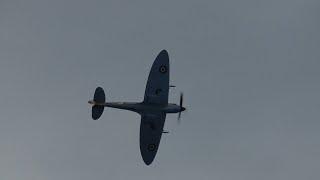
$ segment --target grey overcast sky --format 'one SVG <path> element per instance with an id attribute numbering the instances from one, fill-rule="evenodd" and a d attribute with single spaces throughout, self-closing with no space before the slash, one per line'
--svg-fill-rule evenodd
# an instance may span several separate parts
<path id="1" fill-rule="evenodd" d="M 158 180 L 162 179 L 205 180 L 320 180 L 320 70 L 320 0 L 314 0 L 179 0 L 144 1 L 74 0 L 0 0 L 0 168 L 1 180 L 96 180 L 107 179 Z M 153 60 L 162 49 L 168 50 L 171 64 L 171 83 L 177 86 L 170 94 L 170 102 L 178 102 L 179 91 L 183 91 L 188 112 L 182 114 L 182 124 L 178 126 L 175 115 L 168 115 L 165 127 L 171 133 L 163 136 L 158 154 L 152 166 L 145 166 L 139 152 L 139 133 L 140 117 L 135 113 L 107 108 L 100 121 L 92 121 L 87 100 L 92 98 L 95 87 L 101 86 L 105 89 L 108 101 L 142 101 L 147 77 Z"/>

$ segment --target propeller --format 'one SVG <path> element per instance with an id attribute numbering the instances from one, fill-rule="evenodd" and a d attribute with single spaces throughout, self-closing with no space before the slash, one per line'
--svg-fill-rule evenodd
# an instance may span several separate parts
<path id="1" fill-rule="evenodd" d="M 180 94 L 180 103 L 179 103 L 181 110 L 178 115 L 178 122 L 180 125 L 181 119 L 180 121 L 181 117 L 181 112 L 185 110 L 185 108 L 183 106 L 183 96 L 184 96 L 182 92 Z"/>

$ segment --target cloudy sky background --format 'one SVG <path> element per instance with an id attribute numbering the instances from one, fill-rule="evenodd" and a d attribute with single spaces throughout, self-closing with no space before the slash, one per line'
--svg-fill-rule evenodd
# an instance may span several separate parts
<path id="1" fill-rule="evenodd" d="M 0 0 L 0 168 L 1 180 L 32 180 L 151 179 L 259 180 L 318 180 L 320 176 L 320 86 L 319 82 L 320 48 L 320 2 L 316 0 L 217 0 L 182 1 L 174 0 L 150 1 L 54 0 Z M 140 117 L 135 113 L 110 109 L 106 110 L 100 121 L 90 121 L 90 108 L 86 103 L 92 96 L 96 86 L 104 86 L 108 101 L 141 101 L 150 67 L 155 57 L 163 49 L 167 49 L 170 55 L 171 73 L 171 83 L 178 87 L 170 91 L 170 101 L 177 103 L 180 90 L 185 93 L 185 103 L 189 111 L 182 114 L 182 124 L 178 126 L 175 115 L 168 115 L 165 127 L 171 133 L 163 136 L 158 154 L 152 165 L 147 167 L 143 162 L 139 150 L 139 129 Z"/>

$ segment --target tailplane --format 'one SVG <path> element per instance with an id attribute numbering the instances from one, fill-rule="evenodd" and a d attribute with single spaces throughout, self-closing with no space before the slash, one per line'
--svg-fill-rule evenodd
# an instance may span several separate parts
<path id="1" fill-rule="evenodd" d="M 104 110 L 105 98 L 105 94 L 103 88 L 99 87 L 97 87 L 94 94 L 94 99 L 88 102 L 90 104 L 92 104 L 92 119 L 94 120 L 98 120 L 101 116 Z"/>

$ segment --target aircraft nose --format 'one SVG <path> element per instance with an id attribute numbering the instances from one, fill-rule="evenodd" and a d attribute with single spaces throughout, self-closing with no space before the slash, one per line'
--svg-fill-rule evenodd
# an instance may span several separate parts
<path id="1" fill-rule="evenodd" d="M 187 108 L 181 107 L 181 111 L 185 111 L 186 109 Z"/>

